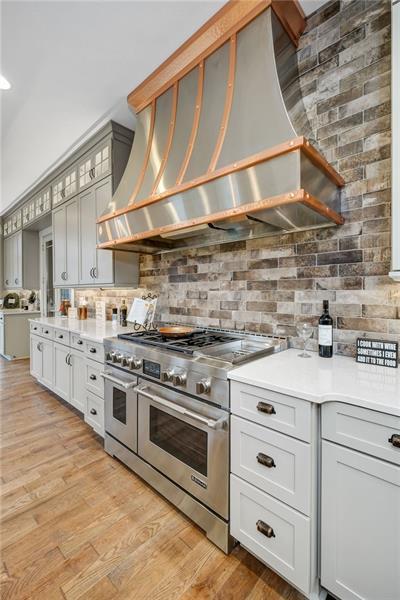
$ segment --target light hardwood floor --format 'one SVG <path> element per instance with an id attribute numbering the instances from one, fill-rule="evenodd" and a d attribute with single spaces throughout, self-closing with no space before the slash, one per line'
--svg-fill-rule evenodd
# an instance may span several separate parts
<path id="1" fill-rule="evenodd" d="M 238 546 L 228 558 L 209 541 L 202 532 L 172 506 L 120 463 L 104 452 L 101 439 L 83 421 L 80 415 L 42 387 L 29 375 L 29 361 L 8 362 L 0 358 L 1 438 L 1 599 L 84 600 L 172 599 L 196 600 L 213 598 L 239 600 L 298 600 L 303 597 L 271 571 Z"/>

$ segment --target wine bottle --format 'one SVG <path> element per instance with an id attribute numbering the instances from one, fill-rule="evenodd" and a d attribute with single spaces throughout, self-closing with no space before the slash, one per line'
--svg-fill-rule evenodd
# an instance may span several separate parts
<path id="1" fill-rule="evenodd" d="M 123 300 L 120 309 L 120 325 L 124 327 L 128 326 L 127 325 L 127 307 L 125 303 L 125 300 Z"/>
<path id="2" fill-rule="evenodd" d="M 331 358 L 333 354 L 333 321 L 329 313 L 329 304 L 328 300 L 323 300 L 323 313 L 319 320 L 318 334 L 319 348 L 319 356 L 326 358 Z"/>

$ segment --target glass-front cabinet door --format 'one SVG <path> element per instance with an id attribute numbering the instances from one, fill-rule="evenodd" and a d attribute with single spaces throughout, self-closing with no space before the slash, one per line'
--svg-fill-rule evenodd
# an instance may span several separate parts
<path id="1" fill-rule="evenodd" d="M 35 206 L 35 217 L 38 217 L 45 213 L 49 211 L 51 207 L 51 196 L 50 187 L 44 190 L 37 196 Z"/>
<path id="2" fill-rule="evenodd" d="M 29 224 L 31 222 L 35 219 L 35 199 L 33 199 L 23 206 L 22 211 L 22 224 L 25 225 Z"/>

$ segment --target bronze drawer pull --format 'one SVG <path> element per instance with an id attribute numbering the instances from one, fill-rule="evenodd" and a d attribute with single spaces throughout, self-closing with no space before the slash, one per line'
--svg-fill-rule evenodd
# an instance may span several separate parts
<path id="1" fill-rule="evenodd" d="M 90 354 L 91 353 L 96 353 L 96 348 L 92 347 L 89 349 Z"/>
<path id="2" fill-rule="evenodd" d="M 261 520 L 258 520 L 256 524 L 257 530 L 268 538 L 276 537 L 273 528 Z"/>
<path id="3" fill-rule="evenodd" d="M 268 403 L 267 403 L 260 401 L 257 405 L 257 410 L 266 414 L 273 415 L 271 414 L 276 414 L 276 412 L 274 406 Z"/>
<path id="4" fill-rule="evenodd" d="M 97 380 L 97 379 L 96 375 L 92 374 L 90 376 L 90 380 Z"/>
<path id="5" fill-rule="evenodd" d="M 256 458 L 259 463 L 269 468 L 276 467 L 276 465 L 273 458 L 260 452 L 261 453 L 258 453 Z"/>
<path id="6" fill-rule="evenodd" d="M 390 443 L 395 447 L 400 448 L 400 435 L 398 434 L 392 434 L 392 435 L 388 440 L 389 444 Z"/>
<path id="7" fill-rule="evenodd" d="M 93 407 L 91 410 L 90 408 L 90 412 L 92 415 L 96 415 L 97 413 L 97 412 Z"/>
<path id="8" fill-rule="evenodd" d="M 77 340 L 77 344 L 80 345 L 84 344 L 83 343 L 82 340 L 78 339 L 80 340 Z"/>

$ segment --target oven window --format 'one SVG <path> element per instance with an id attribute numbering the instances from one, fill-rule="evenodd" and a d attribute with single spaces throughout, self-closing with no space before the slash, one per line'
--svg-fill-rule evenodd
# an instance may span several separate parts
<path id="1" fill-rule="evenodd" d="M 122 423 L 126 425 L 126 393 L 122 391 L 117 388 L 113 387 L 113 417 Z"/>
<path id="2" fill-rule="evenodd" d="M 207 477 L 208 441 L 207 433 L 151 405 L 150 406 L 150 440 L 155 444 L 187 465 L 203 475 Z"/>

